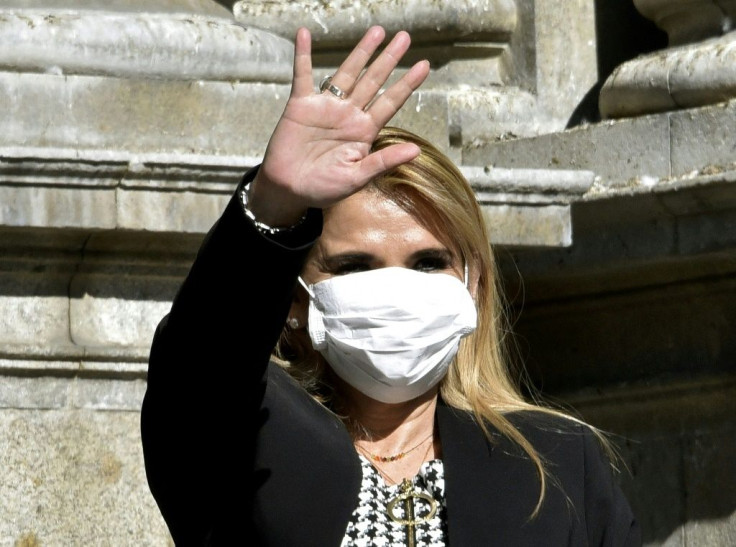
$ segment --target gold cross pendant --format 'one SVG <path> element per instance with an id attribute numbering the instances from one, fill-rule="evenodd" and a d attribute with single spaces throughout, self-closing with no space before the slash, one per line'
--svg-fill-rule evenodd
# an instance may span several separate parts
<path id="1" fill-rule="evenodd" d="M 420 491 L 414 489 L 411 481 L 405 478 L 400 485 L 401 490 L 399 494 L 389 502 L 387 509 L 387 514 L 392 521 L 407 526 L 407 545 L 410 547 L 416 547 L 415 525 L 432 520 L 437 510 L 437 501 L 429 495 Z M 421 500 L 429 505 L 429 511 L 422 517 L 416 519 L 414 501 Z M 394 513 L 396 506 L 403 501 L 404 518 L 401 518 Z"/>

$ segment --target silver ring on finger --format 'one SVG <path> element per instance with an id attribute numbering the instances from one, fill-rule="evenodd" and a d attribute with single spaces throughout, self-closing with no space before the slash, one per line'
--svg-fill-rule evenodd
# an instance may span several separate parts
<path id="1" fill-rule="evenodd" d="M 339 99 L 343 99 L 347 97 L 347 93 L 343 90 L 337 86 L 331 83 L 332 75 L 329 75 L 322 79 L 319 86 L 320 92 L 328 91 Z"/>

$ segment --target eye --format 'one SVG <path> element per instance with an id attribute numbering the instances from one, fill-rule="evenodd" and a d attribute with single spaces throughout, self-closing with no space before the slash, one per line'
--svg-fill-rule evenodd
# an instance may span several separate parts
<path id="1" fill-rule="evenodd" d="M 413 269 L 417 271 L 429 273 L 439 271 L 450 270 L 452 267 L 452 262 L 450 257 L 440 256 L 426 256 L 417 260 L 413 266 Z"/>
<path id="2" fill-rule="evenodd" d="M 337 276 L 366 271 L 374 268 L 373 259 L 369 254 L 358 252 L 350 252 L 346 253 L 333 255 L 323 255 L 318 263 L 321 271 L 333 276 Z"/>
<path id="3" fill-rule="evenodd" d="M 335 276 L 346 275 L 370 270 L 371 267 L 368 261 L 360 259 L 347 259 L 345 260 L 333 261 L 329 264 L 328 272 Z"/>

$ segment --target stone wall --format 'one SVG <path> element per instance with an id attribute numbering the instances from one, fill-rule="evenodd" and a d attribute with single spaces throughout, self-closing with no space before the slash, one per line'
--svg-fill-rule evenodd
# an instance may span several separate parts
<path id="1" fill-rule="evenodd" d="M 0 7 L 0 157 L 0 465 L 7 471 L 0 485 L 0 545 L 169 545 L 170 539 L 145 482 L 138 424 L 150 338 L 207 231 L 244 170 L 258 162 L 289 91 L 293 31 L 304 24 L 314 33 L 316 80 L 331 72 L 365 27 L 376 23 L 413 32 L 411 59 L 429 57 L 433 68 L 429 81 L 392 122 L 428 136 L 456 160 L 473 184 L 497 246 L 523 359 L 541 392 L 611 432 L 626 465 L 620 479 L 642 523 L 646 545 L 731 545 L 736 544 L 736 471 L 734 450 L 736 291 L 736 158 L 732 20 L 736 2 L 723 0 L 459 1 L 380 0 L 375 2 L 156 0 L 142 5 L 131 0 L 99 1 L 9 0 Z"/>

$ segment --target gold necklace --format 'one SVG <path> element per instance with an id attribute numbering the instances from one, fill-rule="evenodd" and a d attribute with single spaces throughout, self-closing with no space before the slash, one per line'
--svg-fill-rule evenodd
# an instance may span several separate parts
<path id="1" fill-rule="evenodd" d="M 405 479 L 402 481 L 397 481 L 391 476 L 381 467 L 374 461 L 372 465 L 381 476 L 388 480 L 389 484 L 395 485 L 404 482 L 409 479 Z M 426 460 L 433 443 L 429 443 L 420 463 L 419 469 L 421 466 Z M 365 455 L 365 456 L 370 457 L 370 453 L 362 447 L 356 445 L 359 451 Z"/>
<path id="2" fill-rule="evenodd" d="M 428 436 L 423 439 L 420 443 L 409 449 L 398 453 L 394 455 L 386 456 L 382 456 L 372 453 L 361 447 L 356 444 L 361 451 L 372 460 L 387 463 L 402 459 L 408 454 L 415 450 L 421 446 L 429 439 L 435 434 L 433 429 Z"/>

